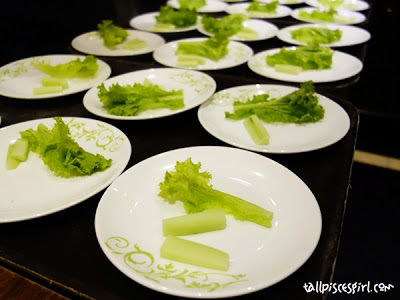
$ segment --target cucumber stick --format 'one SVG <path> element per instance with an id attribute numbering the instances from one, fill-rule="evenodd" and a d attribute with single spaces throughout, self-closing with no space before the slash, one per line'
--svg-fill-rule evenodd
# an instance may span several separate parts
<path id="1" fill-rule="evenodd" d="M 12 144 L 10 144 L 8 148 L 8 150 L 6 158 L 6 166 L 7 170 L 11 170 L 16 169 L 19 165 L 21 161 L 16 159 L 11 155 L 12 149 L 14 145 Z"/>
<path id="2" fill-rule="evenodd" d="M 259 119 L 257 115 L 254 114 L 243 120 L 243 123 L 247 131 L 253 140 L 257 145 L 267 145 L 269 142 L 270 136 L 267 130 L 264 126 L 262 121 Z"/>
<path id="3" fill-rule="evenodd" d="M 285 64 L 275 64 L 274 68 L 276 72 L 281 72 L 294 75 L 298 75 L 303 69 L 302 67 L 293 65 Z"/>
<path id="4" fill-rule="evenodd" d="M 227 271 L 229 267 L 229 255 L 225 252 L 221 250 L 202 244 L 196 242 L 173 236 L 168 236 L 163 243 L 160 249 L 160 253 L 161 257 L 167 259 L 201 267 L 222 271 Z"/>
<path id="5" fill-rule="evenodd" d="M 27 160 L 30 149 L 29 143 L 27 139 L 21 138 L 14 143 L 9 145 L 7 154 L 6 159 L 6 166 L 8 170 L 12 170 L 17 168 L 21 162 L 25 162 Z"/>
<path id="6" fill-rule="evenodd" d="M 180 216 L 164 219 L 162 221 L 162 228 L 164 236 L 178 236 L 189 235 L 224 229 L 226 226 L 226 217 L 224 213 L 223 209 L 211 209 L 196 213 Z"/>

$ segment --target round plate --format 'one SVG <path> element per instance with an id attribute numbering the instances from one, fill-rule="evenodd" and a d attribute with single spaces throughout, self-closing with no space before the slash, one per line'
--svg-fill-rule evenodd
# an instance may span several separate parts
<path id="1" fill-rule="evenodd" d="M 182 41 L 186 42 L 199 41 L 203 41 L 208 38 L 190 38 L 181 40 L 169 42 L 155 50 L 153 54 L 154 59 L 161 64 L 166 66 L 200 70 L 212 70 L 229 68 L 243 64 L 247 62 L 251 58 L 253 54 L 253 50 L 248 46 L 240 42 L 234 41 L 230 41 L 228 45 L 228 53 L 222 58 L 218 61 L 214 61 L 205 57 L 205 64 L 202 64 L 196 67 L 182 67 L 177 65 L 177 56 L 175 52 L 178 47 L 178 43 Z"/>
<path id="2" fill-rule="evenodd" d="M 367 42 L 371 38 L 371 34 L 366 30 L 359 27 L 348 25 L 326 24 L 300 24 L 296 25 L 285 27 L 279 30 L 276 36 L 281 40 L 290 44 L 299 45 L 305 45 L 305 44 L 293 38 L 290 32 L 298 29 L 311 27 L 314 28 L 323 27 L 327 28 L 331 30 L 339 30 L 342 32 L 342 36 L 340 40 L 332 43 L 326 44 L 321 44 L 321 46 L 336 47 L 341 47 L 355 45 Z"/>
<path id="3" fill-rule="evenodd" d="M 214 0 L 206 0 L 206 4 L 197 10 L 197 12 L 202 13 L 210 13 L 223 12 L 228 6 L 228 4 L 222 1 Z M 177 9 L 180 7 L 179 1 L 175 0 L 169 0 L 168 2 L 167 0 L 167 5 Z"/>
<path id="4" fill-rule="evenodd" d="M 320 9 L 312 7 L 302 7 L 304 8 L 299 8 L 292 11 L 291 16 L 296 19 L 304 22 L 313 23 L 326 23 L 343 24 L 348 25 L 359 24 L 365 21 L 366 19 L 365 15 L 359 12 L 342 9 L 337 9 L 338 17 L 342 19 L 339 20 L 344 20 L 346 21 L 332 22 L 326 22 L 322 21 L 312 20 L 305 19 L 299 16 L 299 12 L 301 11 L 305 11 L 309 13 L 310 13 L 315 10 L 318 10 L 325 11 L 324 9 Z"/>
<path id="5" fill-rule="evenodd" d="M 248 12 L 247 9 L 251 3 L 247 2 L 245 3 L 231 4 L 225 11 L 229 14 L 244 14 L 252 18 L 269 19 L 280 18 L 288 16 L 292 13 L 292 9 L 290 7 L 283 5 L 278 5 L 276 13 L 270 13 L 252 12 Z"/>
<path id="6" fill-rule="evenodd" d="M 53 98 L 76 93 L 87 90 L 105 80 L 111 75 L 111 69 L 108 64 L 99 59 L 97 61 L 99 68 L 94 78 L 88 79 L 68 79 L 69 87 L 61 92 L 48 94 L 36 95 L 33 94 L 33 89 L 41 86 L 41 78 L 46 76 L 48 76 L 31 66 L 31 63 L 37 61 L 43 61 L 55 65 L 69 62 L 78 58 L 82 60 L 86 57 L 85 56 L 75 55 L 47 55 L 43 56 L 39 56 L 23 59 L 6 65 L 0 68 L 0 95 L 14 98 L 35 100 L 36 99 Z"/>
<path id="7" fill-rule="evenodd" d="M 147 45 L 143 48 L 135 50 L 129 50 L 123 48 L 123 44 L 117 45 L 116 49 L 111 49 L 105 46 L 103 38 L 100 35 L 98 31 L 94 31 L 83 34 L 73 39 L 72 43 L 72 47 L 81 52 L 84 53 L 102 56 L 130 56 L 139 55 L 152 52 L 157 48 L 163 45 L 165 41 L 162 37 L 156 34 L 152 33 L 135 30 L 131 30 L 127 29 L 128 35 L 126 42 L 135 39 L 139 39 L 145 41 Z"/>
<path id="8" fill-rule="evenodd" d="M 287 168 L 268 158 L 250 151 L 229 147 L 210 147 L 184 148 L 163 153 L 144 160 L 124 172 L 105 192 L 99 203 L 95 218 L 95 229 L 97 238 L 101 248 L 113 265 L 128 277 L 144 286 L 162 293 L 193 298 L 223 298 L 251 293 L 275 284 L 293 273 L 310 257 L 319 241 L 322 223 L 321 214 L 318 204 L 313 194 L 303 181 Z M 158 184 L 163 181 L 165 172 L 173 169 L 177 161 L 183 161 L 190 157 L 194 163 L 201 162 L 201 171 L 206 170 L 212 174 L 211 183 L 215 189 L 240 197 L 274 212 L 273 227 L 266 228 L 253 223 L 238 221 L 227 215 L 227 227 L 223 230 L 188 236 L 185 238 L 226 251 L 231 258 L 228 272 L 217 271 L 193 266 L 160 258 L 160 247 L 165 238 L 162 233 L 162 219 L 185 214 L 183 206 L 178 203 L 171 205 L 158 196 L 159 190 Z"/>
<path id="9" fill-rule="evenodd" d="M 278 98 L 286 95 L 298 89 L 297 88 L 280 85 L 258 85 L 252 85 L 240 86 L 220 91 L 213 96 L 210 100 L 201 105 L 198 111 L 198 117 L 203 128 L 218 139 L 231 145 L 245 149 L 259 152 L 284 154 L 291 153 L 297 153 L 315 150 L 328 146 L 338 141 L 345 136 L 350 127 L 350 120 L 345 110 L 335 102 L 321 95 L 317 94 L 320 105 L 324 106 L 325 112 L 324 118 L 320 121 L 315 123 L 299 124 L 264 124 L 270 135 L 270 141 L 268 145 L 256 145 L 249 135 L 243 124 L 243 120 L 231 120 L 225 118 L 225 112 L 233 112 L 233 102 L 237 100 L 244 101 L 251 98 L 255 95 L 269 93 L 271 97 Z"/>
<path id="10" fill-rule="evenodd" d="M 212 96 L 216 89 L 216 84 L 213 78 L 208 75 L 198 71 L 167 68 L 156 68 L 132 72 L 113 77 L 104 82 L 106 88 L 113 84 L 118 83 L 121 85 L 132 85 L 135 83 L 142 83 L 146 80 L 158 85 L 167 90 L 183 90 L 185 107 L 178 110 L 171 110 L 166 108 L 144 111 L 136 116 L 122 116 L 112 115 L 107 112 L 100 100 L 98 96 L 98 88 L 94 87 L 85 94 L 83 101 L 84 106 L 89 112 L 102 117 L 111 119 L 128 120 L 133 120 L 150 119 L 164 117 L 180 113 L 184 111 L 188 110 L 201 104 Z"/>
<path id="11" fill-rule="evenodd" d="M 279 4 L 288 5 L 294 5 L 304 3 L 304 0 L 278 0 Z M 263 2 L 265 1 L 261 1 L 259 2 Z M 269 1 L 270 3 L 270 0 Z"/>
<path id="12" fill-rule="evenodd" d="M 248 62 L 249 68 L 254 72 L 262 76 L 278 80 L 290 82 L 302 82 L 311 80 L 315 83 L 322 82 L 331 82 L 346 79 L 360 73 L 363 67 L 362 62 L 357 58 L 346 53 L 335 50 L 334 51 L 332 59 L 332 66 L 330 69 L 322 70 L 305 70 L 296 75 L 275 71 L 274 67 L 267 65 L 265 56 L 274 54 L 279 52 L 281 48 L 276 48 L 257 53 Z"/>
<path id="13" fill-rule="evenodd" d="M 6 157 L 9 144 L 15 142 L 20 136 L 19 132 L 32 128 L 36 130 L 40 122 L 51 129 L 55 121 L 51 118 L 28 121 L 5 127 L 0 129 L 0 180 L 2 188 L 0 190 L 0 223 L 14 222 L 36 218 L 57 212 L 77 204 L 91 197 L 105 188 L 122 173 L 129 161 L 131 153 L 131 144 L 126 135 L 117 128 L 109 124 L 96 120 L 80 118 L 63 117 L 64 122 L 69 126 L 72 137 L 88 152 L 101 154 L 107 159 L 111 158 L 113 162 L 111 166 L 102 172 L 98 172 L 91 175 L 69 178 L 58 177 L 46 167 L 37 153 L 30 153 L 27 161 L 22 163 L 14 170 L 6 170 Z"/>
<path id="14" fill-rule="evenodd" d="M 157 23 L 156 16 L 158 16 L 160 12 L 151 12 L 145 14 L 139 15 L 135 17 L 130 20 L 130 26 L 139 30 L 164 33 L 169 32 L 182 32 L 194 30 L 197 28 L 197 24 L 196 24 L 189 26 L 180 28 L 176 28 L 165 30 L 166 29 L 160 30 L 158 30 L 153 28 Z"/>
<path id="15" fill-rule="evenodd" d="M 243 27 L 254 30 L 258 35 L 257 37 L 249 39 L 247 38 L 243 38 L 239 36 L 235 35 L 229 37 L 230 40 L 243 41 L 257 41 L 269 39 L 275 37 L 278 31 L 279 31 L 278 27 L 271 23 L 263 20 L 254 19 L 251 19 L 243 21 Z M 200 21 L 198 28 L 197 28 L 199 32 L 208 36 L 212 36 L 213 34 L 205 30 Z"/>
<path id="16" fill-rule="evenodd" d="M 368 2 L 360 0 L 344 0 L 344 2 L 338 6 L 332 8 L 339 9 L 345 9 L 353 11 L 363 11 L 369 9 L 370 6 Z M 304 2 L 308 5 L 318 8 L 323 9 L 328 9 L 331 7 L 325 5 L 318 0 L 305 0 Z"/>

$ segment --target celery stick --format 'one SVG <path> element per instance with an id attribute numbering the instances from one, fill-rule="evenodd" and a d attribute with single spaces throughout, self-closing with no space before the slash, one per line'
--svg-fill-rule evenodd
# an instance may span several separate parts
<path id="1" fill-rule="evenodd" d="M 26 161 L 28 156 L 29 152 L 30 149 L 28 140 L 24 138 L 19 138 L 13 145 L 10 155 L 14 158 L 22 162 Z"/>
<path id="2" fill-rule="evenodd" d="M 165 240 L 160 249 L 160 253 L 162 258 L 173 260 L 188 264 L 223 271 L 227 271 L 229 267 L 229 255 L 224 251 L 202 244 L 173 236 L 168 236 Z"/>
<path id="3" fill-rule="evenodd" d="M 54 85 L 56 86 L 43 86 L 35 88 L 33 90 L 34 95 L 48 94 L 51 93 L 58 93 L 63 91 L 63 86 L 59 85 Z"/>
<path id="4" fill-rule="evenodd" d="M 278 72 L 289 73 L 287 74 L 297 75 L 303 70 L 302 67 L 293 65 L 285 64 L 275 64 L 274 69 Z"/>
<path id="5" fill-rule="evenodd" d="M 62 89 L 67 89 L 69 87 L 68 82 L 66 79 L 51 77 L 42 77 L 41 80 L 42 86 L 61 86 L 64 88 Z"/>
<path id="6" fill-rule="evenodd" d="M 156 31 L 168 31 L 176 29 L 176 26 L 174 24 L 158 23 L 154 25 L 151 28 L 151 30 Z"/>
<path id="7" fill-rule="evenodd" d="M 180 54 L 176 57 L 178 57 L 177 62 L 177 66 L 188 67 L 196 67 L 201 64 L 203 64 L 205 63 L 205 59 L 202 57 L 197 55 L 193 55 L 187 54 L 189 55 L 182 54 Z"/>
<path id="8" fill-rule="evenodd" d="M 143 40 L 136 38 L 125 42 L 123 45 L 123 49 L 128 50 L 138 50 L 146 47 L 147 46 L 147 42 Z"/>
<path id="9" fill-rule="evenodd" d="M 179 236 L 195 234 L 212 231 L 224 229 L 226 226 L 226 218 L 223 209 L 211 209 L 206 211 L 180 216 L 174 217 L 162 220 L 162 227 L 164 236 Z"/>
<path id="10" fill-rule="evenodd" d="M 244 125 L 247 131 L 253 140 L 257 145 L 266 145 L 269 143 L 269 139 L 270 137 L 268 132 L 264 126 L 262 122 L 258 117 L 258 116 L 254 114 L 246 118 L 243 122 Z"/>
<path id="11" fill-rule="evenodd" d="M 16 169 L 19 165 L 21 161 L 16 159 L 15 158 L 11 156 L 11 154 L 14 144 L 10 144 L 8 148 L 8 150 L 6 158 L 6 166 L 7 170 L 11 170 Z"/>
<path id="12" fill-rule="evenodd" d="M 252 29 L 244 27 L 244 28 L 239 31 L 236 35 L 238 38 L 245 39 L 254 39 L 258 38 L 258 32 Z"/>

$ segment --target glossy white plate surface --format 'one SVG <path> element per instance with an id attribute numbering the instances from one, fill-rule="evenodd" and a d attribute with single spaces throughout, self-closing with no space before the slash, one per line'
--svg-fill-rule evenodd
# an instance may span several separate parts
<path id="1" fill-rule="evenodd" d="M 177 65 L 177 56 L 175 53 L 178 47 L 178 43 L 181 42 L 203 41 L 208 38 L 190 38 L 181 40 L 175 41 L 167 43 L 154 51 L 153 54 L 154 59 L 161 64 L 170 67 L 176 67 L 189 69 L 204 70 L 213 70 L 229 68 L 240 65 L 247 62 L 251 58 L 253 54 L 253 50 L 247 45 L 237 41 L 230 41 L 228 45 L 228 53 L 218 61 L 210 60 L 212 59 L 205 58 L 205 64 L 202 64 L 195 67 L 182 67 Z"/>
<path id="2" fill-rule="evenodd" d="M 168 32 L 182 32 L 194 30 L 197 28 L 197 24 L 192 25 L 190 26 L 184 27 L 178 28 L 180 27 L 169 29 L 165 29 L 161 30 L 156 28 L 152 28 L 157 24 L 156 16 L 158 16 L 160 12 L 149 12 L 151 13 L 147 13 L 140 15 L 136 16 L 130 20 L 130 26 L 139 30 L 153 32 L 165 33 Z"/>
<path id="3" fill-rule="evenodd" d="M 285 17 L 291 15 L 292 11 L 293 10 L 289 7 L 284 5 L 278 5 L 276 13 L 249 12 L 247 9 L 251 3 L 247 2 L 246 2 L 244 3 L 231 4 L 225 11 L 229 14 L 244 14 L 252 18 L 269 19 L 280 18 Z"/>
<path id="4" fill-rule="evenodd" d="M 28 160 L 22 163 L 14 170 L 6 170 L 6 157 L 9 144 L 15 142 L 20 136 L 19 132 L 32 128 L 36 130 L 40 122 L 51 129 L 55 121 L 51 118 L 28 121 L 5 127 L 0 128 L 0 223 L 5 223 L 26 220 L 40 217 L 57 212 L 77 204 L 91 197 L 105 188 L 122 173 L 129 161 L 131 153 L 131 144 L 126 135 L 117 128 L 109 124 L 97 120 L 82 118 L 63 117 L 64 122 L 70 127 L 71 135 L 78 144 L 88 152 L 101 154 L 107 159 L 111 158 L 113 162 L 109 168 L 101 172 L 95 173 L 89 176 L 84 176 L 69 178 L 58 177 L 51 172 L 36 153 L 29 153 Z"/>
<path id="5" fill-rule="evenodd" d="M 251 70 L 259 75 L 278 80 L 290 82 L 302 82 L 311 80 L 315 83 L 322 82 L 331 82 L 346 79 L 360 73 L 363 67 L 362 62 L 357 58 L 346 53 L 335 50 L 334 51 L 332 59 L 332 66 L 330 69 L 318 70 L 304 70 L 295 75 L 287 73 L 275 71 L 274 67 L 268 65 L 266 61 L 266 57 L 279 52 L 281 48 L 276 48 L 257 53 L 248 61 L 248 65 Z"/>
<path id="6" fill-rule="evenodd" d="M 303 45 L 305 44 L 293 38 L 292 39 L 291 31 L 297 30 L 297 29 L 313 27 L 318 28 L 318 27 L 327 28 L 331 30 L 339 30 L 343 33 L 341 39 L 335 42 L 327 44 L 321 44 L 322 46 L 335 47 L 341 47 L 355 45 L 360 44 L 366 42 L 371 38 L 371 34 L 366 30 L 362 28 L 354 26 L 349 25 L 329 24 L 299 24 L 282 28 L 278 31 L 277 36 L 279 39 L 290 44 L 299 45 Z"/>
<path id="7" fill-rule="evenodd" d="M 270 286 L 291 275 L 310 257 L 319 241 L 322 221 L 319 206 L 313 194 L 303 181 L 288 169 L 272 160 L 256 153 L 231 147 L 213 147 L 204 146 L 178 149 L 156 155 L 138 163 L 122 174 L 105 192 L 99 203 L 95 218 L 95 230 L 100 247 L 113 265 L 128 277 L 144 286 L 162 293 L 193 298 L 223 298 L 250 293 Z M 253 223 L 238 221 L 227 215 L 227 229 L 184 237 L 226 251 L 230 257 L 230 266 L 227 272 L 217 271 L 168 260 L 160 257 L 160 247 L 165 238 L 162 233 L 162 219 L 185 214 L 183 206 L 178 203 L 171 205 L 158 196 L 159 190 L 158 184 L 163 181 L 165 172 L 173 170 L 176 162 L 185 160 L 190 157 L 194 163 L 201 162 L 201 171 L 209 171 L 212 175 L 211 183 L 214 188 L 242 198 L 274 212 L 273 227 L 266 228 Z"/>
<path id="8" fill-rule="evenodd" d="M 322 95 L 317 94 L 320 103 L 325 109 L 324 119 L 316 123 L 298 124 L 263 123 L 270 136 L 270 141 L 268 145 L 259 145 L 255 144 L 249 135 L 243 124 L 243 120 L 233 120 L 225 118 L 225 112 L 233 112 L 233 101 L 245 101 L 256 95 L 268 93 L 272 98 L 279 98 L 288 94 L 298 89 L 298 88 L 281 85 L 258 85 L 252 85 L 240 86 L 220 91 L 213 96 L 210 100 L 201 105 L 198 111 L 198 117 L 201 124 L 205 130 L 220 140 L 234 146 L 245 149 L 259 152 L 284 154 L 289 153 L 297 153 L 315 150 L 328 146 L 338 141 L 346 135 L 350 127 L 350 120 L 345 110 L 335 102 Z"/>
<path id="9" fill-rule="evenodd" d="M 146 47 L 135 50 L 124 49 L 123 44 L 117 45 L 115 49 L 111 49 L 105 46 L 103 38 L 100 35 L 98 31 L 94 31 L 82 34 L 72 40 L 72 47 L 79 51 L 83 53 L 96 55 L 103 56 L 130 56 L 139 55 L 152 52 L 157 48 L 163 45 L 165 42 L 164 38 L 156 34 L 137 30 L 131 30 L 127 29 L 128 35 L 126 42 L 134 39 L 138 39 L 146 42 Z"/>
<path id="10" fill-rule="evenodd" d="M 98 88 L 94 87 L 85 94 L 83 101 L 85 108 L 90 112 L 94 114 L 105 118 L 125 120 L 136 120 L 158 118 L 180 113 L 184 111 L 188 110 L 201 104 L 212 96 L 216 89 L 216 84 L 213 78 L 206 74 L 198 71 L 169 68 L 154 68 L 127 73 L 113 77 L 104 82 L 106 88 L 113 84 L 128 85 L 132 85 L 135 83 L 139 83 L 143 84 L 145 80 L 158 85 L 167 91 L 174 90 L 183 90 L 185 107 L 177 110 L 171 110 L 166 108 L 156 109 L 144 111 L 135 116 L 120 116 L 109 114 L 104 107 L 98 96 Z"/>
<path id="11" fill-rule="evenodd" d="M 87 90 L 105 80 L 110 76 L 111 72 L 110 66 L 98 58 L 97 61 L 99 68 L 94 78 L 86 79 L 68 79 L 69 87 L 61 92 L 38 95 L 33 95 L 33 89 L 42 86 L 40 78 L 48 76 L 36 69 L 31 65 L 34 62 L 42 61 L 54 65 L 62 64 L 80 58 L 82 61 L 86 56 L 74 55 L 45 55 L 20 60 L 10 63 L 0 68 L 0 95 L 14 98 L 35 100 L 36 99 L 53 98 L 80 92 Z"/>
<path id="12" fill-rule="evenodd" d="M 309 13 L 310 13 L 315 10 L 319 10 L 324 11 L 327 9 L 320 9 L 313 7 L 302 7 L 304 8 L 299 8 L 292 11 L 291 16 L 296 19 L 304 22 L 313 23 L 328 23 L 339 24 L 350 25 L 359 24 L 365 21 L 366 20 L 366 16 L 362 13 L 361 12 L 353 11 L 342 9 L 337 9 L 338 17 L 345 20 L 345 22 L 339 21 L 341 22 L 332 21 L 334 22 L 317 21 L 305 19 L 300 16 L 299 17 L 299 12 L 304 10 L 305 11 Z"/>
<path id="13" fill-rule="evenodd" d="M 345 9 L 355 11 L 363 11 L 369 9 L 370 6 L 368 2 L 360 0 L 344 0 L 340 5 L 336 6 L 336 8 Z M 325 9 L 330 8 L 329 6 L 325 6 L 324 3 L 318 0 L 304 0 L 305 4 L 315 7 Z"/>
<path id="14" fill-rule="evenodd" d="M 197 8 L 197 12 L 202 13 L 210 13 L 223 12 L 228 6 L 228 4 L 222 1 L 216 0 L 206 0 L 206 4 L 198 9 Z M 175 0 L 169 0 L 166 4 L 174 8 L 179 8 L 180 6 L 179 1 Z"/>
<path id="15" fill-rule="evenodd" d="M 275 37 L 278 31 L 279 31 L 278 27 L 271 23 L 263 20 L 255 19 L 244 20 L 242 24 L 244 28 L 247 28 L 257 32 L 257 37 L 251 38 L 243 38 L 237 35 L 234 35 L 228 38 L 231 40 L 242 41 L 258 41 L 268 39 Z M 198 31 L 208 36 L 212 36 L 213 34 L 205 30 L 201 22 L 200 22 L 198 27 Z"/>

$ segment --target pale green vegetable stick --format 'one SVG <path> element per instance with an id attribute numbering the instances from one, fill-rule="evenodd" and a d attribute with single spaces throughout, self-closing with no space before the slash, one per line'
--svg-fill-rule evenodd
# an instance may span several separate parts
<path id="1" fill-rule="evenodd" d="M 223 271 L 227 271 L 229 267 L 229 255 L 225 252 L 221 250 L 202 244 L 196 242 L 173 236 L 168 236 L 160 248 L 160 254 L 162 258 L 178 261 L 184 263 L 206 268 Z"/>
<path id="2" fill-rule="evenodd" d="M 254 114 L 244 119 L 243 123 L 247 131 L 254 142 L 258 145 L 267 145 L 269 142 L 270 136 L 268 132 L 264 126 L 262 121 L 260 120 L 256 114 Z"/>
<path id="3" fill-rule="evenodd" d="M 10 155 L 14 158 L 22 162 L 26 161 L 28 156 L 29 152 L 30 149 L 28 140 L 23 138 L 21 138 L 17 140 L 16 141 L 11 149 L 11 151 Z"/>
<path id="4" fill-rule="evenodd" d="M 6 166 L 7 170 L 12 170 L 17 168 L 21 162 L 21 161 L 16 159 L 11 155 L 12 149 L 14 145 L 15 144 L 10 144 L 8 148 L 8 150 L 6 158 Z"/>
<path id="5" fill-rule="evenodd" d="M 63 91 L 63 86 L 59 85 L 54 85 L 56 86 L 44 86 L 38 87 L 33 89 L 33 93 L 36 95 L 46 94 L 53 93 L 58 93 Z"/>
<path id="6" fill-rule="evenodd" d="M 226 226 L 226 218 L 223 209 L 209 209 L 201 212 L 180 216 L 164 219 L 162 221 L 162 228 L 164 236 L 178 236 L 189 235 L 212 231 L 224 229 Z"/>

